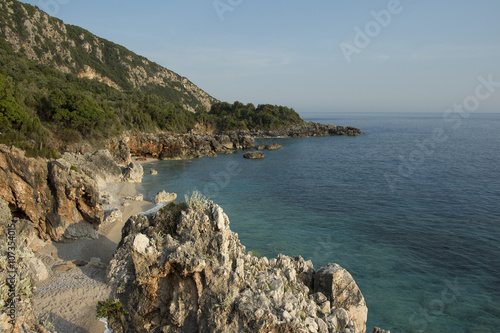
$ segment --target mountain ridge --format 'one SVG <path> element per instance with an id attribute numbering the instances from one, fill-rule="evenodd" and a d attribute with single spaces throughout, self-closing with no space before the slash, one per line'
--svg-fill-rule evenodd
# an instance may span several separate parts
<path id="1" fill-rule="evenodd" d="M 211 106 L 219 101 L 186 78 L 122 46 L 95 35 L 83 28 L 74 25 L 66 24 L 61 20 L 49 15 L 37 7 L 14 0 L 2 0 L 0 4 L 0 30 L 5 39 L 11 46 L 14 52 L 21 52 L 29 59 L 67 73 L 72 73 L 81 78 L 85 77 L 98 80 L 116 89 L 123 90 L 139 89 L 144 92 L 155 91 L 158 95 L 168 98 L 170 102 L 179 104 L 187 110 L 193 112 L 200 108 L 210 110 Z"/>

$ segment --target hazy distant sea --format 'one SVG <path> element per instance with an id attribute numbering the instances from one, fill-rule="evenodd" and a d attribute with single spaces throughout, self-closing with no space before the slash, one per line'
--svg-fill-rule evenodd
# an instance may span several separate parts
<path id="1" fill-rule="evenodd" d="M 376 325 L 394 332 L 500 332 L 500 114 L 473 114 L 468 118 L 446 122 L 441 114 L 319 113 L 306 116 L 307 120 L 358 127 L 367 134 L 356 137 L 325 137 L 260 140 L 264 142 L 278 142 L 285 147 L 280 151 L 266 152 L 265 160 L 244 160 L 241 153 L 191 160 L 153 162 L 145 167 L 158 169 L 159 175 L 151 176 L 147 171 L 141 186 L 146 198 L 152 199 L 159 190 L 176 191 L 181 199 L 188 191 L 199 190 L 220 205 L 229 216 L 232 230 L 238 233 L 247 250 L 253 249 L 270 258 L 282 253 L 293 256 L 299 255 L 312 260 L 316 269 L 330 262 L 337 262 L 351 273 L 365 296 L 369 310 L 368 333 Z"/>

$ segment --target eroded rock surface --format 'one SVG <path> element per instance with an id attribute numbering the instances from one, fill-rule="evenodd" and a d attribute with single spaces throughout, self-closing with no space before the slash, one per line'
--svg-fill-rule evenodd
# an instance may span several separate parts
<path id="1" fill-rule="evenodd" d="M 170 206 L 151 216 L 138 215 L 129 219 L 123 229 L 123 238 L 108 269 L 107 278 L 129 314 L 111 322 L 114 332 L 342 332 L 365 332 L 366 316 L 366 306 L 362 295 L 353 280 L 349 285 L 352 297 L 336 291 L 337 285 L 328 285 L 328 277 L 318 284 L 322 291 L 315 289 L 315 280 L 318 275 L 327 276 L 331 266 L 315 271 L 312 263 L 301 258 L 281 255 L 274 259 L 258 258 L 246 252 L 237 235 L 230 230 L 228 217 L 218 205 L 210 202 L 203 204 L 197 211 Z M 337 265 L 342 276 L 349 274 Z"/>
<path id="2" fill-rule="evenodd" d="M 8 202 L 16 214 L 27 218 L 32 221 L 39 237 L 43 239 L 62 240 L 75 238 L 71 234 L 75 232 L 84 237 L 93 237 L 103 217 L 103 212 L 99 202 L 99 194 L 97 183 L 91 178 L 63 159 L 49 161 L 42 159 L 27 158 L 21 150 L 0 145 L 0 198 Z M 69 226 L 79 223 L 79 226 L 73 226 L 74 230 L 66 233 Z"/>

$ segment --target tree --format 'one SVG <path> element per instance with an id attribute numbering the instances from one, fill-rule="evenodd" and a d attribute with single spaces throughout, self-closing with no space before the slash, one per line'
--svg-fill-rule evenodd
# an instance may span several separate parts
<path id="1" fill-rule="evenodd" d="M 29 120 L 29 115 L 22 106 L 18 104 L 11 91 L 11 86 L 8 80 L 4 76 L 0 74 L 0 126 L 4 128 L 9 128 L 14 127 L 18 128 Z"/>

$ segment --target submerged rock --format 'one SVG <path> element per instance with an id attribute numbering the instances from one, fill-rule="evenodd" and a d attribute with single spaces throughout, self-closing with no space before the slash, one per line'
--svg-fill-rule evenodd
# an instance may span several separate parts
<path id="1" fill-rule="evenodd" d="M 353 280 L 347 291 L 355 296 L 349 297 L 337 289 L 335 272 L 342 272 L 341 276 L 346 277 L 348 273 L 337 265 L 315 271 L 311 262 L 299 257 L 279 255 L 276 259 L 258 258 L 246 252 L 237 235 L 230 230 L 228 217 L 219 206 L 211 202 L 202 202 L 196 210 L 186 209 L 182 204 L 162 209 L 152 217 L 142 215 L 131 217 L 124 226 L 122 240 L 108 268 L 107 280 L 114 287 L 115 293 L 129 313 L 110 321 L 111 327 L 117 332 L 334 332 L 365 332 L 366 314 L 364 299 Z M 344 295 L 348 301 L 342 302 L 332 295 Z M 322 280 L 318 284 L 319 291 L 315 287 L 316 278 Z"/>

